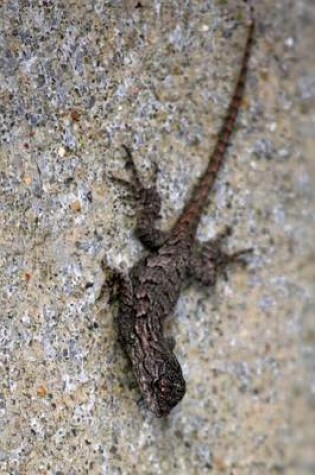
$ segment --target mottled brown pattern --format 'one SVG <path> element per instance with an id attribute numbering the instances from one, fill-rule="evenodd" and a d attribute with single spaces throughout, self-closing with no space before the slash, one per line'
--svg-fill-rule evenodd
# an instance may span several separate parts
<path id="1" fill-rule="evenodd" d="M 147 406 L 158 417 L 167 416 L 172 408 L 178 404 L 185 394 L 185 382 L 179 362 L 173 352 L 173 346 L 163 335 L 163 321 L 172 311 L 177 301 L 183 282 L 188 274 L 192 275 L 203 283 L 214 284 L 217 275 L 229 262 L 237 260 L 241 253 L 227 255 L 220 249 L 220 242 L 227 233 L 223 233 L 216 240 L 206 244 L 201 249 L 195 241 L 196 231 L 205 202 L 223 162 L 224 156 L 242 100 L 245 84 L 248 62 L 253 39 L 254 21 L 252 20 L 250 27 L 240 72 L 228 110 L 213 153 L 210 158 L 208 166 L 195 188 L 190 199 L 174 227 L 168 234 L 155 229 L 153 224 L 159 215 L 161 202 L 155 186 L 144 188 L 134 165 L 130 151 L 126 147 L 127 161 L 132 173 L 132 181 L 124 184 L 130 188 L 140 205 L 140 210 L 135 234 L 152 252 L 133 267 L 128 276 L 118 275 L 120 298 L 120 304 L 118 322 L 120 340 L 131 361 L 134 373 Z"/>

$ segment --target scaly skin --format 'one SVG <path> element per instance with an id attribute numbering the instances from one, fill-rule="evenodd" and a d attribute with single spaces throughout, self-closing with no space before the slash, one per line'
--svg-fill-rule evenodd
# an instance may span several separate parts
<path id="1" fill-rule="evenodd" d="M 240 72 L 230 104 L 214 150 L 211 156 L 206 170 L 196 186 L 190 199 L 172 230 L 166 234 L 154 228 L 154 222 L 160 214 L 160 199 L 155 186 L 146 189 L 142 185 L 133 162 L 131 154 L 126 148 L 128 162 L 132 172 L 132 182 L 127 184 L 140 203 L 141 211 L 138 218 L 136 233 L 138 237 L 151 251 L 146 257 L 142 259 L 132 268 L 127 276 L 118 276 L 120 303 L 118 320 L 119 338 L 131 361 L 134 373 L 147 406 L 157 417 L 166 417 L 172 408 L 178 404 L 185 394 L 185 383 L 180 365 L 172 350 L 172 346 L 163 334 L 163 321 L 173 310 L 178 298 L 183 283 L 188 274 L 193 275 L 205 284 L 213 285 L 217 275 L 229 262 L 237 260 L 241 253 L 227 255 L 220 248 L 220 242 L 227 233 L 201 247 L 195 243 L 195 234 L 205 202 L 222 165 L 228 142 L 232 133 L 244 92 L 247 69 L 254 32 L 254 20 L 251 21 Z"/>

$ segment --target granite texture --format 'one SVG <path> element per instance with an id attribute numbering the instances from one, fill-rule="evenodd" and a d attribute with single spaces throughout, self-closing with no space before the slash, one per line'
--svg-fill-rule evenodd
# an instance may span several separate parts
<path id="1" fill-rule="evenodd" d="M 256 6 L 257 32 L 242 111 L 225 166 L 206 207 L 198 233 L 199 240 L 208 240 L 228 224 L 235 228 L 227 244 L 228 249 L 255 248 L 247 269 L 234 268 L 210 291 L 193 286 L 183 291 L 173 316 L 167 324 L 167 331 L 176 337 L 176 352 L 189 385 L 184 400 L 165 421 L 156 419 L 138 401 L 140 396 L 124 353 L 116 341 L 115 308 L 108 305 L 107 274 L 100 269 L 103 257 L 109 267 L 128 268 L 145 252 L 133 236 L 135 205 L 110 178 L 112 174 L 125 176 L 122 143 L 131 146 L 143 180 L 149 184 L 154 162 L 159 166 L 158 186 L 163 199 L 162 228 L 171 227 L 206 163 L 238 72 L 247 30 L 248 12 L 243 1 L 98 1 L 5 0 L 0 7 L 0 121 L 1 238 L 0 417 L 0 473 L 13 475 L 150 474 L 302 475 L 315 473 L 313 449 L 315 443 L 314 220 L 315 79 L 314 44 L 314 9 L 311 1 L 261 0 Z"/>

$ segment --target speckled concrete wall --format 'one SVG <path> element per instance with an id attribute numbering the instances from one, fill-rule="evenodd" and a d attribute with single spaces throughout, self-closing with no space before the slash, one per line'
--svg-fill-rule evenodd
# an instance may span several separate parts
<path id="1" fill-rule="evenodd" d="M 127 360 L 116 339 L 115 307 L 108 305 L 107 274 L 100 269 L 103 257 L 109 267 L 129 268 L 145 252 L 133 236 L 135 205 L 109 175 L 126 176 L 122 143 L 132 147 L 139 172 L 149 184 L 154 162 L 159 164 L 158 186 L 163 200 L 162 228 L 172 226 L 193 186 L 206 165 L 238 71 L 248 24 L 248 12 L 242 0 L 218 1 L 94 1 L 8 0 L 1 3 L 0 109 L 1 249 L 1 300 L 0 473 L 16 475 L 135 474 L 224 474 L 228 475 L 315 474 L 312 448 L 315 442 L 314 291 L 314 210 L 313 206 L 315 67 L 311 60 L 314 49 L 313 1 L 265 0 L 256 3 L 257 33 L 242 110 L 224 168 L 205 210 L 198 233 L 199 240 L 209 239 L 229 224 L 235 228 L 227 243 L 227 249 L 255 248 L 247 269 L 235 267 L 209 291 L 193 286 L 183 290 L 174 315 L 167 324 L 167 332 L 176 337 L 176 351 L 188 383 L 187 395 L 166 420 L 156 419 L 138 402 L 140 395 Z"/>

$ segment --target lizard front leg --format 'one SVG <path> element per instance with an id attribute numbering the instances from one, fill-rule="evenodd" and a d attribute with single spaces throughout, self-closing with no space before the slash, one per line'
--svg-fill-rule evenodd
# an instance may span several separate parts
<path id="1" fill-rule="evenodd" d="M 114 177 L 114 179 L 128 188 L 131 192 L 133 196 L 139 204 L 139 210 L 137 218 L 137 222 L 135 230 L 135 234 L 140 241 L 149 249 L 153 250 L 159 248 L 166 240 L 169 234 L 155 228 L 155 221 L 160 217 L 161 203 L 161 199 L 156 186 L 157 166 L 155 170 L 153 184 L 147 188 L 144 187 L 140 178 L 133 159 L 130 149 L 125 146 L 123 146 L 126 152 L 127 159 L 126 162 L 126 166 L 130 169 L 132 177 L 130 182 Z"/>
<path id="2" fill-rule="evenodd" d="M 113 296 L 119 300 L 119 310 L 117 319 L 118 329 L 118 338 L 126 351 L 128 346 L 133 344 L 134 336 L 134 295 L 132 282 L 129 275 L 124 275 L 120 272 L 115 270 L 109 285 L 110 288 L 115 288 L 115 292 L 111 291 L 111 304 L 114 300 Z"/>
<path id="3" fill-rule="evenodd" d="M 250 249 L 245 249 L 229 254 L 222 249 L 222 244 L 224 240 L 230 233 L 230 228 L 227 228 L 214 239 L 201 244 L 197 242 L 194 246 L 192 250 L 188 272 L 189 276 L 193 278 L 205 286 L 213 286 L 219 274 L 224 274 L 228 265 L 232 263 L 238 263 L 246 266 L 245 255 L 253 251 Z"/>

